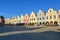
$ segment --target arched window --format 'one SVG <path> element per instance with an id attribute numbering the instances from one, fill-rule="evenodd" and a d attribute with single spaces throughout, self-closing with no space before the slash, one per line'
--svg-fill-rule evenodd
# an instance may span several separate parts
<path id="1" fill-rule="evenodd" d="M 50 11 L 51 13 L 51 10 Z"/>
<path id="2" fill-rule="evenodd" d="M 48 11 L 48 12 L 52 12 L 53 10 L 51 7 Z"/>

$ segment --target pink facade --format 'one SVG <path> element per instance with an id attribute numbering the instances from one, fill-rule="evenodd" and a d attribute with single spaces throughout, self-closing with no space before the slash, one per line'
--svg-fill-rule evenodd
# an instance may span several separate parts
<path id="1" fill-rule="evenodd" d="M 27 25 L 29 24 L 29 16 L 26 14 L 24 17 L 24 24 Z"/>

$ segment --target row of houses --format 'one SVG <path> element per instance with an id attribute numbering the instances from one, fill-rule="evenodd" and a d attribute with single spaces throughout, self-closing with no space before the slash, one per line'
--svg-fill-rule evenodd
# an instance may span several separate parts
<path id="1" fill-rule="evenodd" d="M 27 13 L 24 15 L 19 16 L 10 18 L 5 19 L 5 24 L 13 24 L 22 23 L 20 24 L 24 23 L 26 25 L 60 25 L 60 10 L 56 11 L 52 8 L 50 8 L 50 10 L 49 8 L 47 12 L 43 12 L 42 10 L 39 10 L 37 14 L 32 11 L 30 15 L 27 14 Z"/>

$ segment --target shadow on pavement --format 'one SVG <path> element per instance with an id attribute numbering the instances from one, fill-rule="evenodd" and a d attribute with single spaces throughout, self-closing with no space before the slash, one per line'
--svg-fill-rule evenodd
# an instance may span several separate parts
<path id="1" fill-rule="evenodd" d="M 34 33 L 27 33 L 17 34 L 5 36 L 0 36 L 0 40 L 60 40 L 60 32 L 48 31 L 44 32 Z"/>
<path id="2" fill-rule="evenodd" d="M 7 26 L 9 27 L 5 26 L 7 27 L 0 27 L 0 33 L 10 32 L 15 31 L 23 31 L 32 30 L 44 28 L 45 27 L 41 27 L 39 28 L 40 27 L 34 28 L 27 28 L 23 26 Z"/>

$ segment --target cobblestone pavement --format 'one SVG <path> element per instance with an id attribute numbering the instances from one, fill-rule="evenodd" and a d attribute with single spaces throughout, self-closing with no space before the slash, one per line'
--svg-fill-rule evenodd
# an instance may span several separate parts
<path id="1" fill-rule="evenodd" d="M 18 28 L 23 28 L 20 30 L 17 29 L 17 32 L 15 27 L 12 27 L 12 29 L 15 28 L 15 30 L 14 31 L 6 31 L 6 32 L 2 32 L 2 33 L 0 33 L 0 40 L 60 40 L 60 27 L 59 26 L 53 27 L 52 26 L 51 27 L 47 27 L 47 26 L 39 26 L 39 27 L 36 26 L 34 30 L 34 27 L 31 26 L 31 27 L 26 27 L 26 26 L 20 27 L 18 26 Z M 3 31 L 1 30 L 2 29 L 4 30 L 4 28 L 7 28 L 7 29 L 5 29 L 6 30 L 8 29 L 11 30 L 11 29 L 9 29 L 9 28 L 11 28 L 11 27 L 0 27 L 0 31 Z M 32 28 L 33 30 L 31 30 Z M 30 29 L 29 28 L 30 28 Z M 23 31 L 22 31 L 23 30 Z"/>

